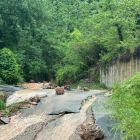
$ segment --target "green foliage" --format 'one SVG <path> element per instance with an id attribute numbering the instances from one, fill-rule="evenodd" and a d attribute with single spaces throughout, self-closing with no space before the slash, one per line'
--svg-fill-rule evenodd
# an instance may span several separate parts
<path id="1" fill-rule="evenodd" d="M 6 102 L 7 94 L 6 92 L 0 92 L 0 100 L 3 100 L 1 101 Z"/>
<path id="2" fill-rule="evenodd" d="M 3 92 L 0 92 L 0 110 L 4 109 L 6 106 L 4 100 L 5 102 L 5 96 Z"/>
<path id="3" fill-rule="evenodd" d="M 77 72 L 78 74 L 78 70 L 76 66 L 75 68 L 73 65 L 73 67 L 70 65 L 65 65 L 65 67 L 60 68 L 57 72 L 57 76 L 56 74 L 57 79 L 56 79 L 58 84 L 63 85 L 63 84 L 67 84 L 71 82 L 75 82 L 76 81 L 78 77 Z"/>
<path id="4" fill-rule="evenodd" d="M 0 79 L 0 83 L 1 85 L 4 84 L 5 84 L 5 83 L 1 77 Z"/>
<path id="5" fill-rule="evenodd" d="M 93 86 L 90 86 L 94 88 L 92 89 L 99 89 L 97 90 L 101 89 L 99 90 L 103 89 L 107 89 L 106 85 L 103 83 L 94 83 Z"/>
<path id="6" fill-rule="evenodd" d="M 18 111 L 24 107 L 24 105 L 27 105 L 27 103 L 23 102 L 20 102 L 16 103 L 12 105 L 9 106 L 2 111 L 6 116 L 10 116 L 14 113 Z"/>
<path id="7" fill-rule="evenodd" d="M 105 64 L 115 56 L 125 52 L 128 48 L 132 49 L 139 43 L 140 35 L 140 0 L 75 0 L 36 0 L 0 0 L 0 49 L 7 48 L 11 50 L 14 54 L 14 56 L 18 73 L 27 81 L 33 79 L 36 81 L 40 81 L 54 79 L 61 83 L 74 81 L 87 76 L 87 71 L 94 67 L 94 68 L 98 65 L 100 61 Z M 7 76 L 8 72 L 6 72 L 4 77 L 0 77 L 7 83 L 14 83 L 15 80 L 8 81 L 12 77 L 8 77 L 12 72 Z M 95 77 L 99 83 L 99 74 L 97 73 Z M 21 81 L 23 81 L 21 77 L 17 78 Z"/>
<path id="8" fill-rule="evenodd" d="M 19 68 L 17 63 L 14 57 L 14 54 L 13 53 L 10 49 L 4 48 L 1 50 L 0 51 L 0 77 L 6 82 L 10 84 L 15 83 L 17 83 L 19 81 L 20 77 L 19 72 Z"/>
<path id="9" fill-rule="evenodd" d="M 70 83 L 72 89 L 77 89 L 78 86 L 83 87 L 81 88 L 87 87 L 92 90 L 98 90 L 107 89 L 106 85 L 103 83 L 98 83 L 90 82 L 92 83 L 83 82 L 79 81 L 79 82 Z"/>
<path id="10" fill-rule="evenodd" d="M 5 105 L 4 109 L 3 107 L 1 111 L 4 115 L 5 113 L 5 116 L 10 117 L 12 115 L 14 114 L 12 113 L 15 113 L 21 109 L 28 104 L 24 102 L 19 102 L 14 104 L 13 104 L 7 107 Z"/>
<path id="11" fill-rule="evenodd" d="M 127 80 L 120 84 L 116 83 L 115 83 L 112 90 L 112 96 L 109 98 L 108 102 L 108 106 L 111 110 L 113 114 L 112 117 L 112 119 L 117 120 L 118 124 L 113 128 L 117 131 L 120 129 L 122 136 L 123 140 L 129 140 L 127 139 L 135 140 L 139 140 L 140 138 L 140 99 L 140 74 L 138 74 L 133 77 Z"/>
<path id="12" fill-rule="evenodd" d="M 6 106 L 4 102 L 5 101 L 0 100 L 0 110 L 4 109 Z"/>

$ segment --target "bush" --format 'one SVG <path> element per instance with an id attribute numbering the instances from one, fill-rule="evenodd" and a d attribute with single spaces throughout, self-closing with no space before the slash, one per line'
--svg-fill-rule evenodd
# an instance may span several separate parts
<path id="1" fill-rule="evenodd" d="M 122 84 L 115 83 L 113 87 L 112 94 L 108 101 L 108 104 L 113 114 L 112 117 L 112 119 L 117 120 L 117 125 L 113 128 L 117 130 L 116 131 L 120 129 L 122 137 L 123 140 L 129 140 L 127 139 L 135 140 L 139 140 L 140 138 L 140 74 L 138 74 L 133 77 L 121 83 Z"/>
<path id="2" fill-rule="evenodd" d="M 6 106 L 4 102 L 5 101 L 0 100 L 0 110 L 4 109 Z"/>
<path id="3" fill-rule="evenodd" d="M 1 79 L 5 81 L 8 84 L 15 84 L 20 80 L 18 79 L 22 79 L 19 73 L 19 67 L 14 57 L 14 56 L 13 52 L 10 49 L 4 48 L 1 50 L 0 51 L 0 75 Z"/>
<path id="4" fill-rule="evenodd" d="M 0 84 L 5 84 L 5 83 L 1 77 L 0 80 Z"/>
<path id="5" fill-rule="evenodd" d="M 6 102 L 7 96 L 8 96 L 7 92 L 2 91 L 1 93 L 0 91 L 0 100 L 2 100 L 2 101 Z"/>
<path id="6" fill-rule="evenodd" d="M 74 82 L 78 79 L 78 75 L 77 77 L 78 73 L 77 75 L 78 71 L 78 68 L 74 66 L 69 65 L 65 65 L 65 66 L 59 69 L 56 74 L 56 80 L 57 84 L 61 85 L 66 84 L 70 84 L 68 83 Z"/>

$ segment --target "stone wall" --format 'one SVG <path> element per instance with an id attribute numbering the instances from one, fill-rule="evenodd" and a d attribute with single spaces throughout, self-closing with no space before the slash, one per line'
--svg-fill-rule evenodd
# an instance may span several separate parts
<path id="1" fill-rule="evenodd" d="M 105 85 L 109 88 L 111 88 L 113 86 L 113 82 L 116 81 L 120 82 L 131 77 L 137 73 L 140 72 L 140 58 L 138 58 L 130 57 L 132 58 L 128 61 L 122 61 L 118 60 L 113 64 L 111 66 L 111 64 L 105 69 L 106 68 L 102 66 L 100 69 L 100 83 L 105 83 Z"/>

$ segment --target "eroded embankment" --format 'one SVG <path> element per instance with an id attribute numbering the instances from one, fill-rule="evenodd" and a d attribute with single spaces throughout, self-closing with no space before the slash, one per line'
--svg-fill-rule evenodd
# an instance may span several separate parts
<path id="1" fill-rule="evenodd" d="M 97 94 L 101 94 L 101 91 L 82 92 L 78 91 L 72 91 L 65 94 L 66 95 L 59 96 L 52 94 L 48 94 L 50 95 L 46 98 L 41 99 L 41 103 L 34 107 L 29 109 L 25 109 L 25 110 L 20 112 L 23 113 L 18 117 L 11 120 L 10 124 L 0 127 L 0 136 L 0 140 L 34 140 L 34 139 L 39 140 L 55 140 L 53 139 L 62 140 L 68 140 L 73 137 L 74 135 L 73 140 L 79 139 L 80 140 L 79 134 L 75 133 L 78 126 L 80 126 L 87 118 L 87 111 L 89 106 L 94 102 L 96 93 Z M 79 107 L 83 99 L 85 100 L 85 98 L 89 99 L 85 102 L 84 101 L 79 113 Z M 92 95 L 92 98 L 87 98 L 87 97 Z M 93 120 L 92 116 L 91 118 L 90 117 L 91 121 Z M 48 115 L 50 114 L 56 114 L 54 115 Z"/>
<path id="2" fill-rule="evenodd" d="M 64 113 L 57 115 L 49 115 L 47 116 L 42 114 L 41 116 L 31 116 L 27 118 L 21 118 L 17 116 L 13 118 L 10 124 L 4 126 L 0 128 L 1 133 L 0 134 L 0 140 L 27 140 L 25 139 L 32 140 L 55 140 L 53 139 L 62 140 L 69 140 L 70 136 L 74 134 L 77 127 L 78 126 L 80 126 L 87 118 L 87 111 L 89 106 L 94 102 L 95 98 L 96 97 L 93 97 L 89 99 L 83 104 L 79 113 L 75 113 L 65 114 Z M 77 132 L 77 135 L 73 136 L 76 137 L 72 140 L 77 139 L 81 140 Z"/>
<path id="3" fill-rule="evenodd" d="M 95 101 L 95 97 L 92 98 L 87 101 L 89 102 L 86 102 L 81 108 L 81 109 L 79 113 L 74 113 L 66 114 L 59 118 L 51 122 L 48 122 L 46 126 L 44 127 L 43 128 L 37 135 L 35 139 L 36 140 L 55 140 L 53 139 L 62 140 L 69 140 L 70 136 L 75 133 L 75 131 L 77 127 L 78 126 L 84 122 L 87 118 L 87 114 L 86 113 L 89 106 Z M 80 139 L 79 135 L 74 136 L 76 137 L 80 140 Z M 74 140 L 76 138 L 72 139 Z"/>

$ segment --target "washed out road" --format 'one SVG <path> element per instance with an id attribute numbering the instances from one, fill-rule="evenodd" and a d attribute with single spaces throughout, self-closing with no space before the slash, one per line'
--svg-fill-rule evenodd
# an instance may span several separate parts
<path id="1" fill-rule="evenodd" d="M 65 91 L 65 95 L 56 95 L 52 90 L 48 91 L 48 90 L 43 90 L 44 93 L 46 91 L 48 97 L 42 98 L 41 97 L 41 101 L 35 106 L 30 107 L 32 108 L 23 109 L 19 111 L 20 115 L 12 122 L 9 124 L 5 126 L 0 126 L 0 131 L 4 133 L 0 133 L 0 140 L 17 140 L 22 138 L 22 140 L 28 139 L 29 140 L 55 140 L 53 139 L 60 140 L 81 140 L 81 139 L 78 134 L 71 138 L 71 136 L 75 133 L 77 127 L 83 123 L 86 119 L 86 110 L 87 112 L 89 106 L 92 105 L 92 110 L 97 123 L 104 131 L 107 137 L 106 140 L 112 140 L 115 132 L 110 132 L 114 124 L 111 122 L 109 117 L 111 113 L 103 110 L 102 109 L 104 105 L 102 104 L 107 97 L 104 96 L 102 91 L 98 90 L 90 91 L 76 91 L 78 90 Z M 22 93 L 23 88 L 11 87 L 13 86 L 6 87 L 4 86 L 0 86 L 0 90 L 6 90 L 10 91 L 12 88 L 12 91 L 16 91 Z M 87 101 L 81 108 L 81 105 L 82 101 L 83 101 L 89 97 L 89 95 L 93 97 Z M 37 90 L 35 91 L 36 95 L 39 94 L 42 90 Z M 5 137 L 4 132 L 5 133 L 9 133 L 10 131 L 10 134 Z M 10 130 L 15 127 L 13 125 L 17 126 L 15 130 Z M 119 136 L 118 135 L 119 140 L 121 140 Z M 91 103 L 95 102 L 93 105 Z M 31 91 L 34 92 L 34 90 Z"/>

